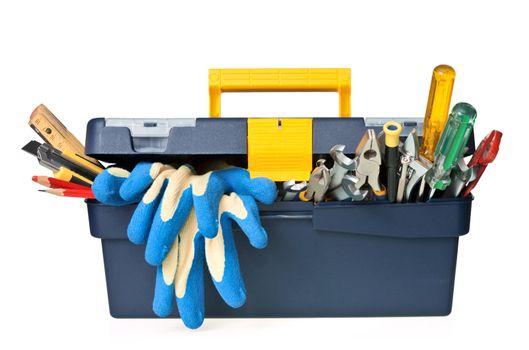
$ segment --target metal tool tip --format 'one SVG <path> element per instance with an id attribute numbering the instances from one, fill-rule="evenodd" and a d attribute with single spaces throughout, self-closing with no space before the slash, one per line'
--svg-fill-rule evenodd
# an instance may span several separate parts
<path id="1" fill-rule="evenodd" d="M 432 199 L 436 191 L 435 189 L 431 189 L 430 192 L 429 196 L 429 200 Z"/>
<path id="2" fill-rule="evenodd" d="M 346 146 L 341 144 L 339 144 L 334 146 L 330 149 L 330 153 L 337 152 L 335 151 L 339 151 L 343 152 Z"/>

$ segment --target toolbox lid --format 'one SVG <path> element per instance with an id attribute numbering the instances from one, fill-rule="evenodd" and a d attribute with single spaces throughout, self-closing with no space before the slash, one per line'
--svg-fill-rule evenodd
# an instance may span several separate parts
<path id="1" fill-rule="evenodd" d="M 221 119 L 199 118 L 145 119 L 136 119 L 96 118 L 89 121 L 87 126 L 86 143 L 86 154 L 91 154 L 98 159 L 111 162 L 118 161 L 122 156 L 175 155 L 242 154 L 246 154 L 246 135 L 247 121 L 243 118 L 225 118 Z"/>
<path id="2" fill-rule="evenodd" d="M 89 121 L 87 126 L 86 143 L 86 154 L 104 161 L 119 161 L 123 157 L 158 155 L 214 155 L 218 154 L 235 155 L 246 155 L 248 151 L 248 118 L 162 118 L 155 119 L 145 118 L 96 118 Z M 332 147 L 337 144 L 346 144 L 346 153 L 351 154 L 367 128 L 374 128 L 377 132 L 381 130 L 383 123 L 390 119 L 384 118 L 331 118 L 322 117 L 309 119 L 313 122 L 311 129 L 306 129 L 312 133 L 312 153 L 318 155 L 327 154 Z M 407 118 L 406 127 L 401 136 L 405 137 L 409 128 L 417 127 L 420 131 L 420 120 Z M 311 135 L 305 135 L 310 143 Z"/>

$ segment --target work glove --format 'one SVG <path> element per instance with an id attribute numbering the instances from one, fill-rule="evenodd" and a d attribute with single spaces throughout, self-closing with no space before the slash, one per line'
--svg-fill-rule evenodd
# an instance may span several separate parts
<path id="1" fill-rule="evenodd" d="M 234 193 L 222 196 L 219 207 L 218 218 L 220 223 L 217 235 L 213 238 L 204 237 L 200 232 L 194 208 L 190 213 L 162 264 L 157 269 L 156 282 L 153 305 L 153 310 L 159 317 L 166 317 L 172 312 L 175 298 L 181 319 L 188 328 L 198 328 L 203 322 L 205 313 L 204 290 L 204 272 L 203 265 L 205 260 L 216 289 L 227 304 L 234 308 L 242 306 L 246 300 L 246 291 L 239 267 L 238 257 L 233 237 L 231 220 L 235 221 L 241 228 L 248 238 L 251 245 L 256 248 L 264 248 L 267 243 L 267 235 L 260 223 L 258 209 L 253 198 L 249 196 L 239 196 Z"/>
<path id="2" fill-rule="evenodd" d="M 138 244 L 146 242 L 145 260 L 151 265 L 158 266 L 163 261 L 193 207 L 195 211 L 199 230 L 204 237 L 212 238 L 217 234 L 219 205 L 222 196 L 233 192 L 265 204 L 272 204 L 276 197 L 277 190 L 274 182 L 265 178 L 257 178 L 251 179 L 247 170 L 234 167 L 209 172 L 203 175 L 195 175 L 192 167 L 184 164 L 177 169 L 160 163 L 149 163 L 141 162 L 130 172 L 120 168 L 109 168 L 100 173 L 93 182 L 92 189 L 96 199 L 103 203 L 113 205 L 126 205 L 139 202 L 128 227 L 128 237 L 131 242 Z"/>
<path id="3" fill-rule="evenodd" d="M 153 309 L 158 316 L 166 316 L 172 311 L 175 292 L 181 316 L 188 328 L 196 328 L 202 324 L 204 316 L 203 260 L 205 256 L 214 282 L 219 292 L 228 305 L 235 307 L 244 305 L 246 294 L 240 271 L 229 220 L 235 220 L 247 235 L 254 247 L 263 248 L 267 243 L 266 233 L 260 224 L 258 211 L 255 199 L 268 204 L 275 200 L 276 192 L 275 184 L 270 180 L 264 178 L 250 179 L 247 171 L 239 168 L 230 168 L 211 172 L 201 176 L 194 175 L 191 166 L 182 166 L 177 169 L 158 163 L 139 163 L 131 173 L 119 168 L 110 168 L 101 173 L 94 182 L 92 189 L 97 199 L 104 203 L 115 205 L 125 205 L 140 201 L 129 224 L 128 235 L 132 243 L 140 244 L 147 241 L 145 260 L 158 267 Z M 204 234 L 200 227 L 201 220 L 214 220 L 215 234 Z M 215 217 L 211 217 L 211 209 L 208 204 L 217 210 Z M 236 191 L 229 196 L 224 196 L 223 191 Z M 210 216 L 201 217 L 204 212 Z"/>

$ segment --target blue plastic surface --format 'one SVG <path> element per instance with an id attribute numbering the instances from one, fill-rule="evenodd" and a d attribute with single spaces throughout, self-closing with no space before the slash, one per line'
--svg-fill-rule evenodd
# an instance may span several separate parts
<path id="1" fill-rule="evenodd" d="M 235 238 L 248 295 L 247 303 L 239 309 L 231 309 L 223 303 L 209 279 L 206 288 L 206 317 L 323 317 L 368 316 L 408 316 L 447 315 L 451 312 L 458 243 L 458 236 L 468 233 L 472 199 L 459 199 L 426 203 L 395 204 L 383 203 L 327 203 L 315 206 L 310 203 L 294 202 L 278 202 L 271 206 L 261 206 L 261 219 L 269 235 L 269 246 L 263 250 L 252 249 L 239 230 L 235 227 Z M 91 235 L 102 239 L 110 312 L 114 317 L 135 318 L 156 317 L 152 311 L 152 303 L 155 269 L 144 262 L 144 246 L 136 246 L 127 241 L 126 228 L 135 206 L 115 207 L 103 205 L 94 201 L 87 201 Z"/>

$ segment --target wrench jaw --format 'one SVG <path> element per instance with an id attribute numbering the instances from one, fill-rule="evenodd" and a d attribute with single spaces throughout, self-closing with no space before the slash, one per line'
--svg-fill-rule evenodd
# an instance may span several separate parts
<path id="1" fill-rule="evenodd" d="M 292 200 L 286 198 L 290 198 L 289 192 L 290 194 L 290 190 L 296 183 L 296 181 L 292 179 L 291 180 L 285 181 L 282 184 L 280 192 L 278 197 L 280 197 L 282 201 L 288 200 Z"/>
<path id="2" fill-rule="evenodd" d="M 407 172 L 402 191 L 404 192 L 403 197 L 404 202 L 412 200 L 411 195 L 413 194 L 415 187 L 423 182 L 423 178 L 432 165 L 429 161 L 419 156 L 419 142 L 417 130 L 413 128 L 401 147 L 401 154 L 409 159 L 406 169 Z M 420 188 L 418 192 L 422 192 Z"/>
<path id="3" fill-rule="evenodd" d="M 412 160 L 419 159 L 419 142 L 417 132 L 418 131 L 414 128 L 407 137 L 405 141 L 402 146 L 402 153 L 412 158 Z"/>
<path id="4" fill-rule="evenodd" d="M 353 171 L 357 168 L 357 158 L 352 159 L 348 157 L 343 153 L 345 149 L 345 145 L 336 145 L 331 148 L 329 153 L 333 160 L 334 164 L 330 171 L 331 181 L 329 187 L 332 190 L 340 186 L 343 178 L 348 172 Z"/>
<path id="5" fill-rule="evenodd" d="M 305 182 L 296 183 L 296 181 L 294 180 L 290 180 L 283 182 L 281 194 L 281 200 L 284 201 L 293 201 L 297 199 L 300 193 L 300 192 L 305 191 L 307 187 L 307 183 Z"/>
<path id="6" fill-rule="evenodd" d="M 339 165 L 339 166 L 348 170 L 353 170 L 356 168 L 356 164 L 355 159 L 352 159 L 348 157 L 344 154 L 344 151 L 346 146 L 344 145 L 336 145 L 332 147 L 330 151 L 330 155 L 334 161 L 335 164 Z"/>
<path id="7" fill-rule="evenodd" d="M 404 197 L 404 193 L 406 186 L 408 178 L 408 167 L 412 160 L 411 156 L 406 155 L 402 155 L 400 159 L 401 166 L 399 176 L 396 201 L 397 203 L 401 203 L 403 201 Z"/>
<path id="8" fill-rule="evenodd" d="M 345 175 L 342 180 L 341 185 L 332 190 L 330 194 L 335 199 L 341 201 L 349 200 L 350 201 L 361 201 L 365 199 L 368 193 L 368 190 L 359 190 L 357 186 L 358 178 L 353 175 Z"/>
<path id="9" fill-rule="evenodd" d="M 418 158 L 420 159 L 414 159 L 408 166 L 408 174 L 409 180 L 407 181 L 404 200 L 408 201 L 412 200 L 411 195 L 413 191 L 417 184 L 422 182 L 423 178 L 428 171 L 431 167 L 431 163 L 424 159 Z"/>
<path id="10" fill-rule="evenodd" d="M 368 193 L 368 190 L 362 190 L 358 189 L 357 185 L 358 179 L 356 176 L 350 175 L 346 175 L 342 181 L 342 188 L 343 188 L 345 192 L 352 201 L 361 201 L 365 199 Z"/>

